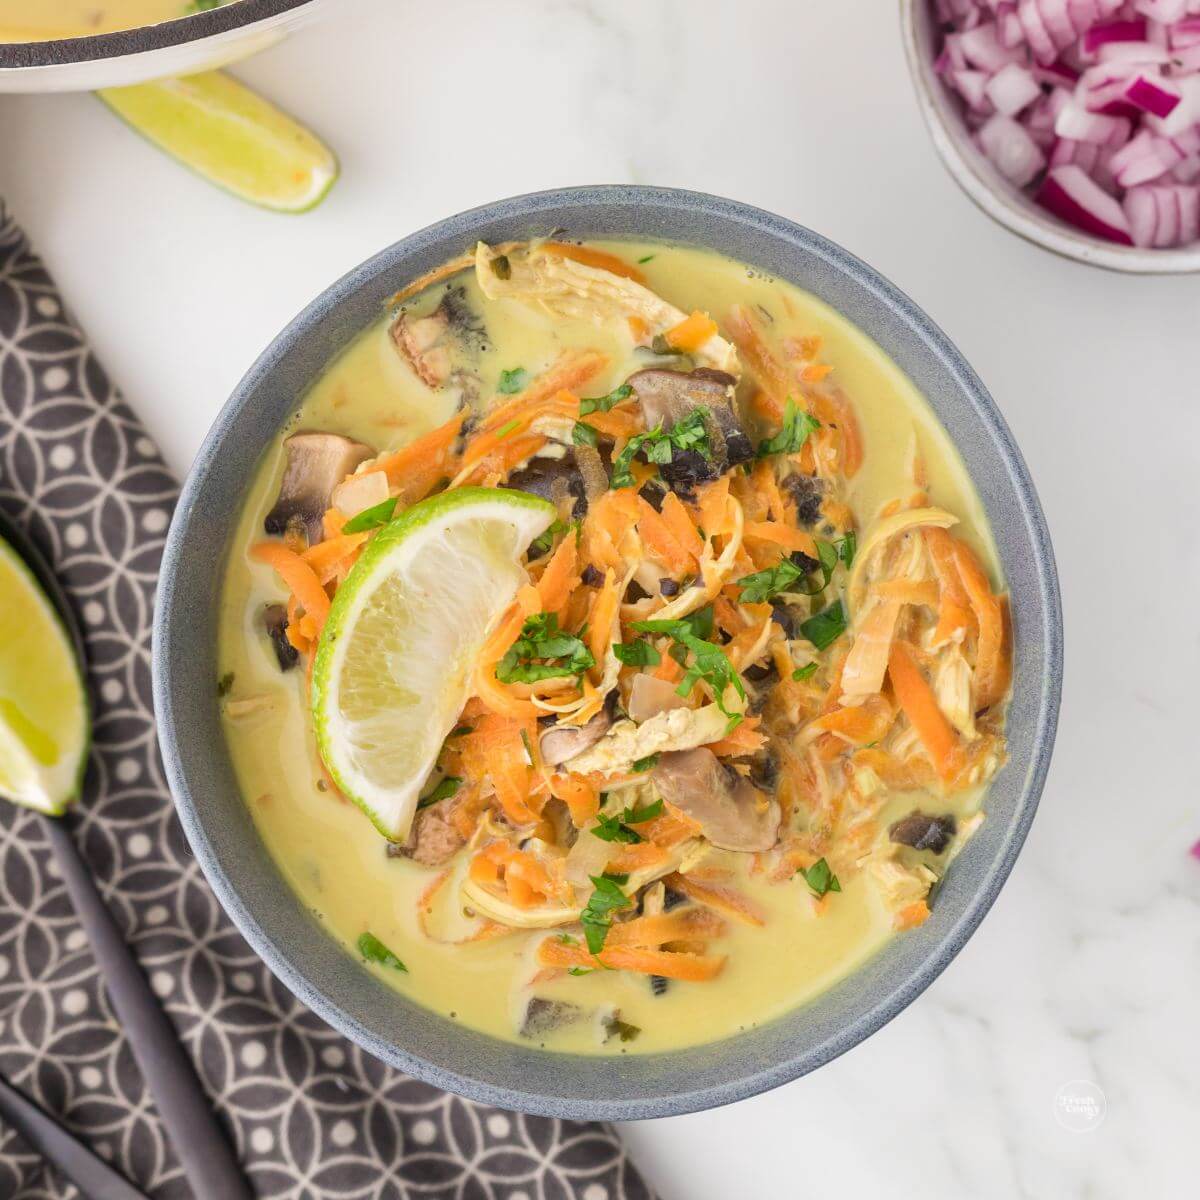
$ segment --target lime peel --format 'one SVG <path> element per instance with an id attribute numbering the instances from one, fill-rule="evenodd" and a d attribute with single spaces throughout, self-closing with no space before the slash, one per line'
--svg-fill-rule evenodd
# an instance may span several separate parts
<path id="1" fill-rule="evenodd" d="M 89 715 L 87 694 L 72 639 L 55 608 L 21 557 L 0 538 L 0 609 L 5 615 L 4 628 L 0 629 L 0 796 L 15 803 L 58 816 L 79 794 L 89 746 Z"/>
<path id="2" fill-rule="evenodd" d="M 321 202 L 339 175 L 338 161 L 330 149 L 308 130 L 246 86 L 223 72 L 211 71 L 189 76 L 103 90 L 96 94 L 135 131 L 209 181 L 247 201 L 275 211 L 291 213 L 307 212 Z"/>
<path id="3" fill-rule="evenodd" d="M 557 516 L 555 505 L 531 494 L 494 488 L 461 488 L 434 496 L 409 509 L 375 534 L 336 595 L 317 648 L 312 687 L 313 718 L 320 755 L 339 789 L 363 810 L 383 835 L 395 841 L 407 836 L 421 791 L 469 694 L 471 673 L 483 643 L 528 576 L 520 562 L 531 541 L 545 531 Z"/>

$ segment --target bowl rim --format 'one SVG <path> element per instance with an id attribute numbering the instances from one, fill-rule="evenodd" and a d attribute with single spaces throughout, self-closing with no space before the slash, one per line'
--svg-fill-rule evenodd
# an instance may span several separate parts
<path id="1" fill-rule="evenodd" d="M 239 0 L 211 9 L 125 30 L 60 39 L 25 42 L 0 43 L 0 71 L 16 71 L 122 58 L 199 41 L 275 18 L 314 2 L 310 0 Z"/>
<path id="2" fill-rule="evenodd" d="M 900 21 L 907 65 L 923 121 L 944 167 L 968 198 L 997 223 L 1031 243 L 1073 261 L 1119 273 L 1154 275 L 1200 273 L 1200 245 L 1156 249 L 1121 245 L 1090 236 L 1039 210 L 1022 192 L 1008 184 L 972 146 L 965 125 L 951 113 L 945 87 L 934 71 L 933 60 L 922 43 L 922 20 L 933 20 L 929 0 L 900 0 Z"/>
<path id="3" fill-rule="evenodd" d="M 592 185 L 519 195 L 474 208 L 433 224 L 394 243 L 348 272 L 303 308 L 252 365 L 218 415 L 186 479 L 164 547 L 155 615 L 152 654 L 154 703 L 165 772 L 187 840 L 217 898 L 252 948 L 288 989 L 323 1020 L 380 1060 L 420 1079 L 476 1101 L 548 1116 L 584 1120 L 629 1120 L 683 1114 L 748 1098 L 806 1074 L 857 1045 L 902 1011 L 941 974 L 978 927 L 1010 873 L 1033 820 L 1052 756 L 1060 702 L 1063 647 L 1061 599 L 1049 531 L 1028 470 L 994 401 L 953 343 L 908 296 L 842 247 L 796 223 L 753 206 L 693 191 L 633 185 Z M 1044 656 L 1029 686 L 1036 702 L 1028 768 L 1015 793 L 1015 816 L 953 925 L 916 968 L 893 981 L 878 1001 L 819 1041 L 774 1063 L 694 1088 L 637 1099 L 563 1097 L 475 1078 L 433 1063 L 369 1029 L 309 980 L 289 950 L 277 945 L 244 900 L 215 853 L 181 763 L 181 731 L 175 720 L 170 652 L 175 577 L 188 523 L 229 428 L 261 381 L 269 377 L 283 352 L 317 326 L 326 312 L 346 302 L 391 265 L 429 246 L 467 238 L 492 220 L 536 218 L 539 213 L 609 205 L 621 208 L 646 206 L 699 216 L 729 217 L 773 243 L 801 249 L 881 300 L 915 338 L 940 358 L 965 395 L 963 399 L 988 434 L 988 447 L 1001 461 L 1032 543 L 1031 581 L 1039 599 Z M 665 1058 L 689 1052 L 683 1049 L 657 1055 Z"/>

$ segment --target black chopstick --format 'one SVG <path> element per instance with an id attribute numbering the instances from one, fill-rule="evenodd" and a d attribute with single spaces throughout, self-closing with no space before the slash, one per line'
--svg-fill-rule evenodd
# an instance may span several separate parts
<path id="1" fill-rule="evenodd" d="M 53 1118 L 0 1076 L 0 1116 L 20 1134 L 23 1139 L 66 1178 L 75 1185 L 88 1200 L 148 1200 L 144 1193 L 136 1189 L 106 1163 L 80 1142 Z"/>

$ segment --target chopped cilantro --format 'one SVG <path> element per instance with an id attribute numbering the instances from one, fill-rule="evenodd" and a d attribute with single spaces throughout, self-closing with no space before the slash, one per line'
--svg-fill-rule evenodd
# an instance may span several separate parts
<path id="1" fill-rule="evenodd" d="M 809 618 L 800 625 L 800 633 L 819 650 L 825 649 L 835 641 L 845 632 L 847 625 L 844 609 L 840 600 L 821 612 Z"/>
<path id="2" fill-rule="evenodd" d="M 575 445 L 585 445 L 593 447 L 597 446 L 599 438 L 597 430 L 590 425 L 582 421 L 576 421 L 572 430 L 572 440 Z"/>
<path id="3" fill-rule="evenodd" d="M 521 682 L 530 683 L 549 678 L 579 675 L 595 664 L 594 658 L 580 637 L 560 631 L 556 614 L 537 613 L 527 619 L 518 638 L 502 658 L 496 669 L 497 678 L 503 683 Z"/>
<path id="4" fill-rule="evenodd" d="M 840 560 L 849 568 L 853 563 L 857 549 L 856 532 L 850 531 L 834 542 Z"/>
<path id="5" fill-rule="evenodd" d="M 623 384 L 605 396 L 592 398 L 584 398 L 580 400 L 579 414 L 582 418 L 596 411 L 607 412 L 617 405 L 633 395 L 633 387 L 627 384 Z"/>
<path id="6" fill-rule="evenodd" d="M 760 443 L 757 456 L 764 457 L 775 454 L 794 454 L 799 452 L 811 434 L 820 426 L 820 422 L 807 413 L 798 409 L 793 400 L 789 398 L 786 403 L 782 427 L 778 433 Z"/>
<path id="7" fill-rule="evenodd" d="M 393 516 L 399 499 L 395 497 L 389 497 L 383 501 L 361 511 L 345 523 L 342 529 L 343 533 L 358 533 L 381 527 L 389 523 Z"/>
<path id="8" fill-rule="evenodd" d="M 183 15 L 192 15 L 200 12 L 212 10 L 220 6 L 225 0 L 191 0 L 191 3 L 187 4 L 183 11 Z"/>
<path id="9" fill-rule="evenodd" d="M 818 664 L 814 662 L 797 669 L 791 674 L 794 681 L 802 681 L 811 677 L 818 670 Z"/>
<path id="10" fill-rule="evenodd" d="M 731 718 L 730 731 L 741 721 L 741 714 L 731 712 L 725 705 L 724 692 L 731 684 L 740 697 L 745 698 L 745 690 L 741 677 L 721 648 L 705 639 L 712 632 L 712 611 L 709 607 L 681 620 L 649 620 L 634 622 L 632 627 L 639 632 L 663 633 L 669 635 L 676 644 L 670 655 L 687 669 L 676 691 L 679 696 L 688 696 L 697 681 L 703 679 L 711 687 L 716 702 L 721 711 Z M 688 650 L 692 656 L 691 665 L 686 660 Z"/>
<path id="11" fill-rule="evenodd" d="M 614 1017 L 608 1024 L 609 1034 L 616 1034 L 622 1043 L 634 1040 L 641 1032 L 641 1028 Z"/>
<path id="12" fill-rule="evenodd" d="M 824 856 L 808 868 L 799 868 L 797 873 L 804 878 L 815 895 L 819 898 L 830 892 L 841 892 L 841 886 L 837 877 L 832 871 Z"/>
<path id="13" fill-rule="evenodd" d="M 599 839 L 608 842 L 637 843 L 643 840 L 640 834 L 627 826 L 643 823 L 659 816 L 663 810 L 663 801 L 660 799 L 649 805 L 639 808 L 626 807 L 620 814 L 607 815 L 602 812 L 597 814 L 597 825 L 590 831 Z"/>
<path id="14" fill-rule="evenodd" d="M 640 265 L 647 263 L 654 259 L 657 255 L 653 254 L 648 254 L 638 259 L 637 262 Z"/>
<path id="15" fill-rule="evenodd" d="M 358 937 L 357 946 L 359 953 L 365 960 L 393 968 L 402 972 L 407 972 L 407 967 L 389 948 L 370 932 L 365 932 Z"/>
<path id="16" fill-rule="evenodd" d="M 658 753 L 654 753 L 634 761 L 631 768 L 634 773 L 643 773 L 652 770 L 657 764 L 659 757 Z"/>
<path id="17" fill-rule="evenodd" d="M 421 798 L 418 803 L 418 810 L 431 806 L 441 800 L 456 794 L 463 781 L 462 777 L 445 776 L 428 795 Z"/>
<path id="18" fill-rule="evenodd" d="M 530 553 L 535 557 L 540 557 L 551 549 L 556 535 L 566 533 L 572 526 L 560 519 L 555 519 L 545 531 L 530 543 Z"/>
<path id="19" fill-rule="evenodd" d="M 614 654 L 619 661 L 628 666 L 653 666 L 661 663 L 661 655 L 650 642 L 644 639 L 636 639 L 630 642 L 620 643 L 614 643 L 612 647 Z"/>
<path id="20" fill-rule="evenodd" d="M 497 387 L 499 394 L 511 395 L 521 392 L 527 386 L 530 379 L 530 373 L 523 368 L 519 367 L 500 371 Z"/>
<path id="21" fill-rule="evenodd" d="M 617 877 L 602 876 L 590 876 L 594 891 L 580 917 L 589 951 L 594 955 L 599 954 L 603 948 L 612 920 L 612 911 L 631 905 L 631 900 L 622 890 Z"/>
<path id="22" fill-rule="evenodd" d="M 235 680 L 235 673 L 231 671 L 220 676 L 217 683 L 217 692 L 218 698 L 222 698 L 229 694 L 233 687 Z"/>
<path id="23" fill-rule="evenodd" d="M 697 407 L 668 430 L 660 425 L 644 433 L 633 435 L 614 461 L 611 485 L 614 489 L 632 486 L 634 482 L 630 467 L 636 454 L 641 453 L 647 461 L 661 465 L 671 462 L 675 451 L 695 451 L 708 461 L 712 460 L 708 431 L 704 418 L 705 410 Z"/>

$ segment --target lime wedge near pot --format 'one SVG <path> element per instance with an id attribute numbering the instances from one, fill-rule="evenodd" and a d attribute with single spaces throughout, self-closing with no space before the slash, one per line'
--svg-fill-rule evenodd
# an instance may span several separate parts
<path id="1" fill-rule="evenodd" d="M 520 560 L 532 540 L 548 529 L 557 514 L 553 504 L 526 493 L 491 488 L 464 488 L 439 494 L 412 507 L 374 536 L 337 592 L 317 650 L 313 678 L 313 713 L 319 752 L 339 788 L 363 809 L 384 836 L 400 840 L 407 834 L 424 783 L 467 698 L 472 670 L 484 641 L 527 577 Z"/>
<path id="2" fill-rule="evenodd" d="M 53 605 L 22 560 L 8 544 L 0 538 L 0 705 L 0 797 L 51 814 L 59 815 L 78 794 L 89 742 L 88 703 L 72 640 Z"/>
<path id="3" fill-rule="evenodd" d="M 249 88 L 222 72 L 215 71 L 97 92 L 101 99 L 139 133 L 211 182 L 248 201 L 276 211 L 297 213 L 309 210 L 323 199 L 339 175 L 335 155 L 314 135 Z"/>

